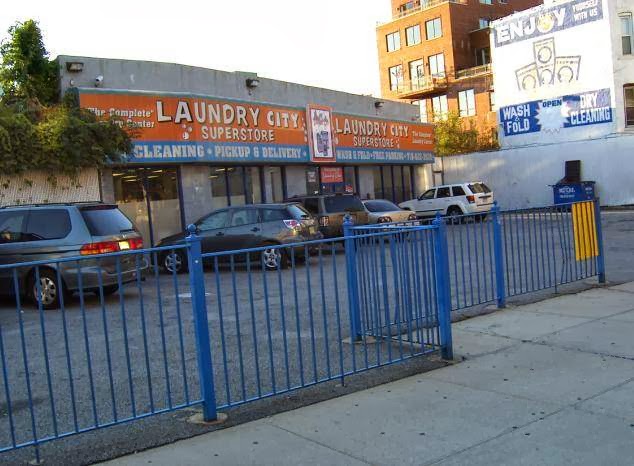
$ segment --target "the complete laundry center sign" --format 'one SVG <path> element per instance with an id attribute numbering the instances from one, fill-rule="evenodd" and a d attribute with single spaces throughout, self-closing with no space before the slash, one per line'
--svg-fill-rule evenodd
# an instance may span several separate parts
<path id="1" fill-rule="evenodd" d="M 310 107 L 306 109 L 224 99 L 187 94 L 79 89 L 80 105 L 101 117 L 112 117 L 135 129 L 133 153 L 128 155 L 128 162 L 207 162 L 304 163 L 312 162 L 399 163 L 433 162 L 433 125 L 332 114 L 327 107 L 321 107 L 318 114 Z M 307 114 L 314 118 L 307 125 Z"/>
<path id="2" fill-rule="evenodd" d="M 565 128 L 570 128 L 609 123 L 613 122 L 613 114 L 611 106 L 611 98 L 609 88 L 600 90 L 539 101 L 535 101 L 504 107 L 499 110 L 500 122 L 505 136 L 512 136 L 540 132 L 553 133 Z"/>

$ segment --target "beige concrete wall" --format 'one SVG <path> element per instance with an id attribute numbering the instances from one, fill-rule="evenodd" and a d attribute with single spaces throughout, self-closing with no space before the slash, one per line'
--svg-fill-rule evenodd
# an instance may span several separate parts
<path id="1" fill-rule="evenodd" d="M 59 175 L 52 177 L 49 173 L 40 171 L 8 176 L 0 175 L 0 206 L 22 204 L 100 201 L 101 197 L 99 182 L 99 174 L 97 169 L 83 170 L 75 179 Z"/>

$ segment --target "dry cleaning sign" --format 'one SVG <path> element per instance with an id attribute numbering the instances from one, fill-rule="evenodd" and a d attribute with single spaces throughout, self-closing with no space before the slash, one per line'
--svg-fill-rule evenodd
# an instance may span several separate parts
<path id="1" fill-rule="evenodd" d="M 602 0 L 575 0 L 570 2 L 547 8 L 536 8 L 534 12 L 530 14 L 512 15 L 508 20 L 499 22 L 494 27 L 495 46 L 499 47 L 534 38 L 547 34 L 603 19 L 603 9 Z"/>
<path id="2" fill-rule="evenodd" d="M 613 121 L 613 114 L 611 106 L 611 97 L 609 88 L 600 90 L 539 101 L 535 101 L 503 107 L 499 110 L 500 123 L 506 136 L 512 136 L 543 131 L 551 133 L 559 132 L 561 129 L 609 123 Z"/>

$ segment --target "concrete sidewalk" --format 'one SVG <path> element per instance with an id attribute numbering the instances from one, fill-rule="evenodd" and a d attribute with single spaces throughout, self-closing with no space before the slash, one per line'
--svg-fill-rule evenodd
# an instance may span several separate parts
<path id="1" fill-rule="evenodd" d="M 634 463 L 634 282 L 607 289 L 597 289 L 493 313 L 454 324 L 454 346 L 459 364 L 232 428 L 204 435 L 112 461 L 110 465 L 142 465 L 353 464 L 527 465 L 546 464 L 630 465 Z"/>

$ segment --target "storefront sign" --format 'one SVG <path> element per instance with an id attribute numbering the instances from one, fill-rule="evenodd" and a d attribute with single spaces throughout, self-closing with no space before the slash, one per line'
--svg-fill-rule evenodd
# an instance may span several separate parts
<path id="1" fill-rule="evenodd" d="M 159 162 L 288 163 L 328 162 L 351 163 L 433 163 L 433 126 L 429 125 L 332 114 L 329 108 L 311 105 L 305 109 L 231 100 L 188 94 L 165 93 L 159 94 L 140 91 L 112 91 L 97 89 L 79 89 L 80 105 L 101 117 L 113 117 L 135 128 L 133 153 L 128 155 L 128 162 L 136 163 Z"/>
<path id="2" fill-rule="evenodd" d="M 589 92 L 540 101 L 536 101 L 515 105 L 507 106 L 500 109 L 500 120 L 505 136 L 512 136 L 543 131 L 551 133 L 558 132 L 563 129 L 607 123 L 613 122 L 613 114 L 611 106 L 610 89 L 603 89 L 597 91 Z"/>
<path id="3" fill-rule="evenodd" d="M 427 124 L 390 121 L 376 118 L 367 118 L 356 116 L 335 114 L 333 120 L 338 162 L 365 163 L 426 163 L 433 162 L 433 154 L 435 143 L 433 125 Z"/>
<path id="4" fill-rule="evenodd" d="M 320 171 L 321 173 L 321 183 L 343 183 L 344 179 L 343 168 L 341 167 L 322 167 Z"/>

